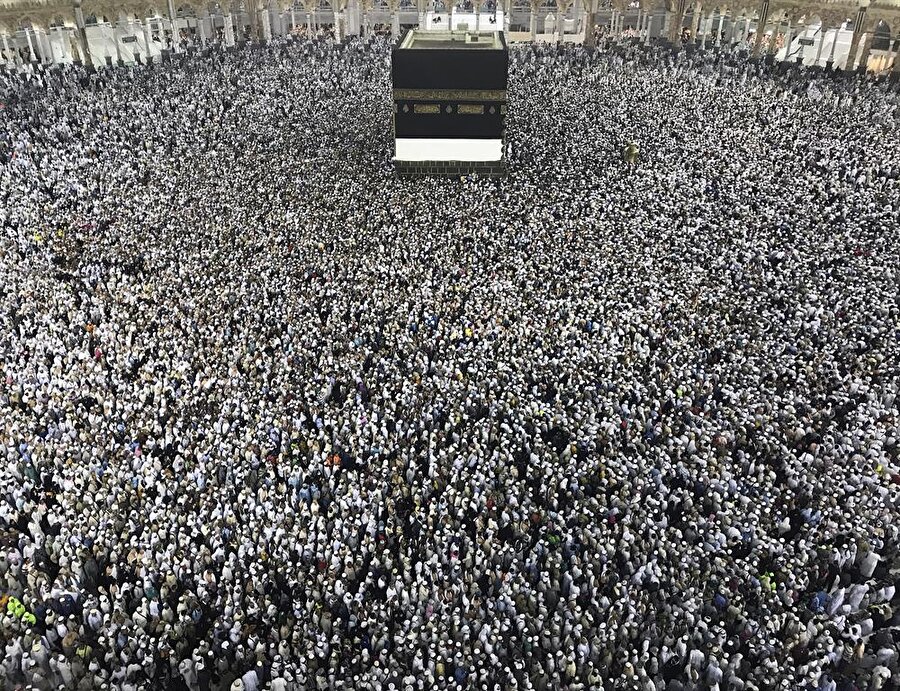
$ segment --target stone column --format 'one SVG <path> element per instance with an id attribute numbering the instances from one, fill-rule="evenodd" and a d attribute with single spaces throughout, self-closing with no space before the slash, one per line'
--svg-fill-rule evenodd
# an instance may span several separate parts
<path id="1" fill-rule="evenodd" d="M 892 68 L 892 74 L 900 74 L 900 39 L 897 39 L 894 44 L 895 51 L 894 56 L 894 60 Z"/>
<path id="2" fill-rule="evenodd" d="M 122 64 L 123 62 L 119 32 L 119 23 L 117 18 L 115 21 L 111 22 L 112 26 L 113 43 L 115 47 L 117 64 Z"/>
<path id="3" fill-rule="evenodd" d="M 149 33 L 147 17 L 137 20 L 141 27 L 144 41 L 144 49 L 146 62 L 148 63 L 152 62 L 151 43 L 151 38 Z"/>
<path id="4" fill-rule="evenodd" d="M 24 31 L 28 45 L 29 49 L 29 63 L 37 61 L 37 57 L 31 35 L 32 29 L 27 27 Z"/>
<path id="5" fill-rule="evenodd" d="M 78 39 L 79 47 L 83 56 L 84 63 L 88 65 L 92 64 L 90 52 L 87 39 L 83 12 L 81 8 L 81 0 L 74 0 L 74 12 L 76 28 L 76 32 Z"/>
<path id="6" fill-rule="evenodd" d="M 768 22 L 769 8 L 769 0 L 764 0 L 759 12 L 759 19 L 757 23 L 757 27 L 752 54 L 755 56 L 759 56 L 762 48 L 762 44 L 764 39 L 766 27 Z"/>
<path id="7" fill-rule="evenodd" d="M 394 39 L 399 38 L 401 33 L 400 11 L 399 6 L 392 9 L 392 32 Z M 477 29 L 477 22 L 476 27 Z"/>
<path id="8" fill-rule="evenodd" d="M 34 48 L 33 53 L 33 62 L 40 63 L 44 63 L 43 47 L 40 41 L 40 38 L 36 29 L 32 26 L 31 31 L 31 37 Z"/>
<path id="9" fill-rule="evenodd" d="M 352 2 L 348 2 L 346 11 L 348 15 L 347 34 L 354 36 L 363 36 L 364 28 L 362 25 L 362 15 L 360 7 L 360 0 L 355 0 Z"/>
<path id="10" fill-rule="evenodd" d="M 803 45 L 800 45 L 795 55 L 794 59 L 797 64 L 803 64 L 805 60 L 807 46 Z M 798 38 L 806 39 L 810 39 L 809 30 L 809 25 L 804 21 L 800 27 L 798 27 L 797 32 Z"/>
<path id="11" fill-rule="evenodd" d="M 70 62 L 74 61 L 73 46 L 73 41 L 74 37 L 70 27 L 59 27 L 58 32 L 61 53 L 60 60 L 65 61 L 67 56 Z"/>
<path id="12" fill-rule="evenodd" d="M 14 66 L 15 62 L 13 56 L 8 39 L 7 33 L 2 33 L 0 37 L 2 37 L 2 44 L 6 62 L 9 66 Z"/>
<path id="13" fill-rule="evenodd" d="M 773 25 L 772 35 L 768 41 L 766 41 L 766 49 L 764 52 L 768 53 L 775 54 L 777 50 L 777 38 L 778 32 L 780 28 L 780 19 Z"/>
<path id="14" fill-rule="evenodd" d="M 262 30 L 262 41 L 268 43 L 272 38 L 270 17 L 268 8 L 267 6 L 260 10 L 259 17 Z"/>
<path id="15" fill-rule="evenodd" d="M 177 25 L 177 12 L 175 7 L 174 0 L 167 0 L 168 12 L 169 13 L 170 25 L 172 36 L 172 48 L 173 52 L 178 53 L 180 52 L 180 42 L 179 31 Z"/>
<path id="16" fill-rule="evenodd" d="M 715 43 L 716 48 L 721 46 L 721 38 L 723 31 L 724 20 L 724 16 L 720 10 L 719 18 L 718 27 L 716 31 Z"/>
<path id="17" fill-rule="evenodd" d="M 819 66 L 820 61 L 827 33 L 827 30 L 823 23 L 820 27 L 820 41 L 817 50 L 814 65 Z"/>
<path id="18" fill-rule="evenodd" d="M 838 36 L 840 27 L 835 29 L 835 36 L 832 42 L 830 53 L 829 57 L 826 63 L 826 67 L 833 67 L 834 63 L 834 58 Z"/>
<path id="19" fill-rule="evenodd" d="M 201 46 L 206 44 L 208 38 L 206 32 L 205 24 L 206 20 L 206 17 L 198 17 L 197 22 L 197 26 L 199 37 L 200 44 Z"/>
<path id="20" fill-rule="evenodd" d="M 596 16 L 593 7 L 593 0 L 588 0 L 588 4 L 584 7 L 583 22 L 584 34 L 583 45 L 586 47 L 594 47 L 595 43 L 593 30 L 596 19 Z"/>
<path id="21" fill-rule="evenodd" d="M 870 55 L 871 45 L 874 38 L 874 31 L 870 32 L 866 32 L 863 44 L 858 63 L 853 66 L 857 69 L 859 69 L 864 73 L 868 71 L 868 63 Z"/>
<path id="22" fill-rule="evenodd" d="M 790 53 L 792 37 L 792 23 L 789 17 L 787 25 L 785 32 L 784 39 L 785 55 L 784 60 L 788 59 Z"/>
<path id="23" fill-rule="evenodd" d="M 42 28 L 39 33 L 36 29 L 35 32 L 35 39 L 39 47 L 41 58 L 40 60 L 42 64 L 52 64 L 54 61 L 52 50 L 52 46 L 49 39 L 49 35 L 46 28 Z"/>
<path id="24" fill-rule="evenodd" d="M 557 2 L 557 25 L 556 29 L 557 35 L 557 43 L 564 43 L 564 18 L 565 12 L 562 6 Z"/>
<path id="25" fill-rule="evenodd" d="M 529 22 L 530 39 L 533 43 L 536 39 L 537 19 L 535 3 L 531 3 L 531 8 Z"/>
<path id="26" fill-rule="evenodd" d="M 226 47 L 234 46 L 235 40 L 233 18 L 230 12 L 223 15 L 224 29 L 224 41 Z"/>
<path id="27" fill-rule="evenodd" d="M 312 38 L 313 32 L 312 17 L 312 13 L 308 11 L 307 14 L 307 36 Z"/>
<path id="28" fill-rule="evenodd" d="M 61 51 L 58 57 L 54 51 L 52 36 L 59 36 L 59 28 L 47 27 L 44 31 L 44 39 L 47 45 L 47 54 L 48 60 L 51 64 L 62 63 L 62 53 Z"/>
<path id="29" fill-rule="evenodd" d="M 851 41 L 847 57 L 844 64 L 844 71 L 852 71 L 854 68 L 855 60 L 858 50 L 859 42 L 862 37 L 866 10 L 866 6 L 859 6 L 854 23 Z"/>
<path id="30" fill-rule="evenodd" d="M 713 13 L 714 12 L 710 11 L 705 22 L 701 44 L 701 48 L 704 50 L 706 49 L 707 41 L 710 30 L 713 23 Z"/>
<path id="31" fill-rule="evenodd" d="M 680 44 L 684 26 L 684 22 L 686 7 L 686 0 L 678 0 L 675 13 L 669 27 L 668 40 L 674 44 Z"/>
<path id="32" fill-rule="evenodd" d="M 41 52 L 41 62 L 44 64 L 53 64 L 56 60 L 53 51 L 52 43 L 50 40 L 49 28 L 42 28 L 40 32 L 36 32 L 36 36 Z"/>

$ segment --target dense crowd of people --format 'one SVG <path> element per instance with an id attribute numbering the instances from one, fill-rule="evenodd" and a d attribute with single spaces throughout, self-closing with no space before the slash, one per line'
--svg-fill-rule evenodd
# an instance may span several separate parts
<path id="1" fill-rule="evenodd" d="M 0 78 L 0 439 L 4 462 L 0 480 L 0 688 L 141 690 L 436 689 L 825 691 L 898 688 L 900 458 L 898 436 L 900 159 L 898 93 L 889 83 L 773 69 L 714 53 L 670 54 L 657 47 L 519 47 L 511 50 L 506 179 L 398 179 L 392 171 L 390 46 L 379 37 L 365 43 L 293 42 L 91 74 L 79 68 Z M 640 147 L 638 165 L 624 166 L 620 152 L 628 141 Z"/>

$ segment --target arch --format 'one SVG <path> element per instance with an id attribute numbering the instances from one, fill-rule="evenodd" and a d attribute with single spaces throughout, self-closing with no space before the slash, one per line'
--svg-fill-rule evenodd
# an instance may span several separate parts
<path id="1" fill-rule="evenodd" d="M 109 4 L 100 0 L 90 0 L 82 5 L 83 12 L 85 16 L 92 15 L 96 18 L 104 16 L 109 9 Z"/>
<path id="2" fill-rule="evenodd" d="M 128 2 L 126 3 L 117 4 L 118 15 L 117 16 L 129 19 L 136 17 L 139 11 L 140 3 L 134 2 Z"/>
<path id="3" fill-rule="evenodd" d="M 846 24 L 853 19 L 847 16 L 844 11 L 836 10 L 837 11 L 824 12 L 821 16 L 823 23 L 829 30 L 845 28 Z"/>
<path id="4" fill-rule="evenodd" d="M 148 3 L 139 6 L 135 8 L 135 18 L 142 20 L 163 15 L 164 9 L 152 3 Z"/>
<path id="5" fill-rule="evenodd" d="M 19 16 L 15 20 L 15 26 L 17 31 L 30 29 L 35 30 L 41 27 L 41 23 L 31 14 L 24 14 Z"/>
<path id="6" fill-rule="evenodd" d="M 95 17 L 96 23 L 117 21 L 119 17 L 119 8 L 116 6 L 108 4 L 101 4 L 97 5 L 93 5 L 91 14 Z"/>
<path id="7" fill-rule="evenodd" d="M 805 15 L 800 18 L 800 22 L 807 28 L 820 27 L 823 25 L 823 19 L 818 13 L 810 15 Z"/>
<path id="8" fill-rule="evenodd" d="M 204 0 L 198 0 L 194 4 L 196 12 L 198 16 L 211 16 L 217 13 L 218 4 Z"/>
<path id="9" fill-rule="evenodd" d="M 142 9 L 137 17 L 142 22 L 147 20 L 154 19 L 164 16 L 163 10 L 153 5 L 147 5 Z"/>

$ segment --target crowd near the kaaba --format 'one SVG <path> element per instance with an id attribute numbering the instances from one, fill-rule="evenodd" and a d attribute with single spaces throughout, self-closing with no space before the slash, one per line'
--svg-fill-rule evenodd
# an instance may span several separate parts
<path id="1" fill-rule="evenodd" d="M 398 179 L 393 172 L 388 44 L 379 37 L 368 43 L 294 42 L 93 73 L 77 67 L 1 79 L 0 190 L 0 632 L 2 689 L 137 690 L 444 689 L 682 691 L 842 691 L 898 688 L 900 444 L 898 440 L 900 150 L 896 86 L 868 78 L 779 70 L 724 53 L 671 54 L 655 47 L 513 48 L 506 136 L 512 151 L 506 179 Z M 629 141 L 641 148 L 635 166 L 620 159 Z"/>

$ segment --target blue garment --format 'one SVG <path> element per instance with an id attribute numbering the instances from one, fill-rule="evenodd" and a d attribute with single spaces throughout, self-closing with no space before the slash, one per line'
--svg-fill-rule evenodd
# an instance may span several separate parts
<path id="1" fill-rule="evenodd" d="M 829 603 L 831 598 L 823 591 L 819 591 L 811 598 L 810 607 L 814 613 L 819 613 L 824 612 Z"/>
<path id="2" fill-rule="evenodd" d="M 457 666 L 454 673 L 454 678 L 458 684 L 463 684 L 466 680 L 468 675 L 468 671 L 465 667 L 461 666 Z"/>

